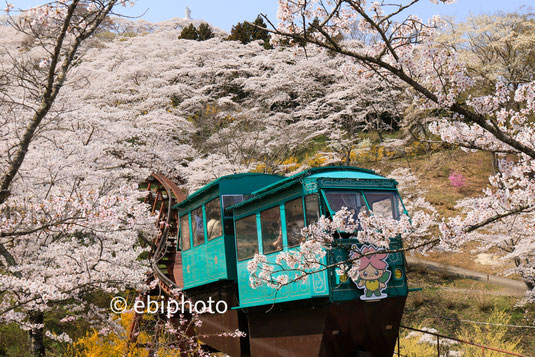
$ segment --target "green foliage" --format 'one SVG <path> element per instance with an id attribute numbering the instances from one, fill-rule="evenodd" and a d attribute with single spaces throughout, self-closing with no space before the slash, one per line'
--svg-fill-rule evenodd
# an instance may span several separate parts
<path id="1" fill-rule="evenodd" d="M 531 325 L 535 314 L 535 306 L 528 304 L 521 307 L 517 305 L 521 298 L 502 295 L 505 289 L 483 282 L 460 278 L 443 271 L 434 271 L 424 266 L 410 265 L 407 274 L 410 279 L 410 287 L 423 287 L 422 291 L 410 293 L 405 307 L 402 324 L 408 326 L 433 327 L 441 334 L 484 345 L 530 355 L 529 351 L 535 351 L 535 336 L 529 329 L 509 327 L 504 325 Z M 433 158 L 427 157 L 430 166 L 421 166 L 415 161 L 411 162 L 411 168 L 420 175 L 421 182 L 425 182 L 427 187 L 430 176 L 422 175 L 422 170 L 428 167 L 435 167 L 436 163 Z M 470 351 L 470 346 L 458 344 L 447 346 L 451 350 L 461 351 L 463 357 L 470 356 L 481 356 L 481 348 Z M 456 259 L 450 258 L 449 262 L 453 263 L 460 259 L 469 260 L 467 253 L 462 255 Z M 497 325 L 475 324 L 466 321 L 476 321 L 489 323 Z M 401 347 L 403 347 L 403 337 L 409 333 L 402 328 L 401 332 L 402 340 Z M 507 356 L 503 354 L 491 355 L 487 350 L 484 356 Z M 441 343 L 442 354 L 448 349 Z M 454 151 L 449 154 L 459 155 L 459 151 Z M 466 154 L 465 158 L 475 154 Z M 444 158 L 444 153 L 438 156 Z"/>
<path id="2" fill-rule="evenodd" d="M 22 330 L 16 324 L 12 323 L 10 324 L 6 324 L 0 325 L 0 356 L 18 356 L 22 357 L 31 356 L 30 351 L 29 353 L 30 347 L 28 341 L 28 336 L 27 332 Z"/>
<path id="3" fill-rule="evenodd" d="M 204 41 L 214 37 L 214 33 L 209 25 L 203 22 L 198 29 L 192 24 L 189 25 L 183 29 L 178 38 L 181 39 L 191 40 Z"/>
<path id="4" fill-rule="evenodd" d="M 499 308 L 494 308 L 487 320 L 488 325 L 472 323 L 460 329 L 459 339 L 470 342 L 515 353 L 523 353 L 523 350 L 518 346 L 522 338 L 512 336 L 509 325 L 511 321 L 510 313 Z M 400 348 L 401 355 L 413 357 L 433 357 L 437 355 L 437 348 L 435 342 L 435 337 L 417 332 L 403 333 L 401 337 Z M 441 339 L 441 357 L 443 352 L 456 351 L 460 352 L 463 357 L 478 357 L 482 356 L 482 348 L 462 343 L 453 343 L 446 339 Z M 483 356 L 499 357 L 505 354 L 486 349 Z M 418 329 L 424 329 L 421 325 Z"/>
<path id="5" fill-rule="evenodd" d="M 204 23 L 202 23 L 199 27 L 197 31 L 198 35 L 198 40 L 200 41 L 204 41 L 214 37 L 214 34 L 211 28 L 208 24 Z"/>
<path id="6" fill-rule="evenodd" d="M 272 49 L 270 42 L 271 37 L 268 31 L 260 29 L 259 27 L 266 28 L 266 25 L 260 15 L 259 15 L 252 24 L 248 22 L 239 23 L 233 26 L 230 34 L 227 38 L 227 40 L 235 41 L 239 41 L 243 44 L 246 44 L 250 42 L 259 40 L 263 41 L 263 47 L 266 49 Z"/>
<path id="7" fill-rule="evenodd" d="M 197 30 L 193 24 L 190 24 L 190 25 L 184 28 L 180 34 L 178 38 L 180 39 L 193 40 L 198 40 L 199 36 Z"/>

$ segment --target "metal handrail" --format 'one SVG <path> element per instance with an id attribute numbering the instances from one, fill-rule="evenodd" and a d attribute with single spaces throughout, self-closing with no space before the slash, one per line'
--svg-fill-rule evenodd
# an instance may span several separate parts
<path id="1" fill-rule="evenodd" d="M 459 343 L 473 346 L 478 347 L 482 349 L 482 356 L 485 357 L 485 350 L 493 351 L 503 353 L 511 356 L 524 357 L 529 357 L 529 356 L 521 354 L 487 346 L 447 336 L 436 333 L 414 328 L 406 326 L 400 325 L 400 328 L 406 329 L 419 332 L 426 334 L 435 336 L 437 339 L 437 357 L 440 357 L 440 338 L 442 338 L 458 342 Z M 400 339 L 398 334 L 397 354 L 396 355 L 401 357 L 405 355 L 400 354 Z"/>

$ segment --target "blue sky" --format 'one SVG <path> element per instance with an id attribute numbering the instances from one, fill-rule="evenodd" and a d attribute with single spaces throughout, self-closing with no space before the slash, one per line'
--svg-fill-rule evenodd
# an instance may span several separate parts
<path id="1" fill-rule="evenodd" d="M 191 9 L 193 18 L 203 20 L 226 31 L 230 31 L 232 25 L 245 20 L 253 20 L 261 12 L 267 14 L 270 19 L 276 20 L 278 0 L 229 0 L 225 1 L 219 0 L 138 0 L 133 8 L 124 9 L 119 7 L 120 12 L 129 16 L 139 16 L 146 12 L 142 17 L 151 22 L 157 22 L 176 17 L 184 17 L 184 12 L 186 5 Z M 434 5 L 428 0 L 422 0 L 410 12 L 426 19 L 435 14 L 454 16 L 459 19 L 463 19 L 471 14 L 476 15 L 483 13 L 493 13 L 497 11 L 514 11 L 519 9 L 523 6 L 535 6 L 535 0 L 459 0 L 451 5 Z M 36 0 L 10 0 L 18 8 L 26 8 L 47 2 Z"/>

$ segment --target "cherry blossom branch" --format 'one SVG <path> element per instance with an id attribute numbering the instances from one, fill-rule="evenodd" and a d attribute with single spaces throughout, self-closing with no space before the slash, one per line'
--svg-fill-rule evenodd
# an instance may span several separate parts
<path id="1" fill-rule="evenodd" d="M 364 64 L 377 66 L 388 71 L 413 88 L 425 98 L 437 104 L 441 104 L 437 95 L 433 93 L 423 85 L 405 72 L 402 66 L 397 66 L 389 63 L 383 60 L 379 57 L 375 57 L 359 53 L 340 46 L 327 32 L 322 29 L 318 29 L 323 36 L 325 41 L 310 37 L 306 38 L 299 33 L 287 32 L 281 30 L 276 27 L 268 20 L 273 29 L 263 28 L 261 29 L 282 37 L 290 38 L 298 42 L 307 42 L 357 60 Z M 454 102 L 448 106 L 448 109 L 457 114 L 466 121 L 476 124 L 504 143 L 529 156 L 535 159 L 535 150 L 521 142 L 508 135 L 491 121 L 490 124 L 485 116 L 469 109 L 459 103 Z M 391 42 L 381 30 L 384 46 L 391 46 Z M 378 25 L 366 14 L 365 18 L 376 30 Z M 354 9 L 362 16 L 362 9 Z M 351 5 L 356 5 L 351 1 L 346 1 Z M 393 54 L 398 55 L 392 47 Z M 395 58 L 399 61 L 399 56 Z"/>
<path id="2" fill-rule="evenodd" d="M 412 6 L 416 3 L 420 1 L 421 0 L 412 0 L 411 2 L 406 5 L 394 4 L 387 4 L 393 6 L 398 6 L 398 10 L 392 12 L 388 15 L 383 17 L 379 23 L 378 22 L 379 25 L 383 22 L 388 20 L 393 17 L 399 14 L 408 8 Z"/>
<path id="3" fill-rule="evenodd" d="M 74 223 L 75 221 L 85 219 L 81 217 L 68 217 L 70 218 L 65 218 L 55 222 L 49 223 L 24 231 L 2 232 L 0 232 L 0 238 L 9 237 L 18 237 L 31 234 L 54 227 L 61 226 L 61 225 Z"/>
<path id="4" fill-rule="evenodd" d="M 252 260 L 248 262 L 247 268 L 250 274 L 250 281 L 252 288 L 265 284 L 277 290 L 295 281 L 306 280 L 312 274 L 335 268 L 341 269 L 345 273 L 353 277 L 361 259 L 376 254 L 401 253 L 424 248 L 428 249 L 442 243 L 443 238 L 430 239 L 426 238 L 419 242 L 418 239 L 428 234 L 431 226 L 438 224 L 431 215 L 420 212 L 414 215 L 412 224 L 405 214 L 398 220 L 390 218 L 378 217 L 361 212 L 357 221 L 352 217 L 352 213 L 343 208 L 333 216 L 332 220 L 322 217 L 315 223 L 302 230 L 303 241 L 297 250 L 284 251 L 277 255 L 275 261 L 269 261 L 265 255 L 256 254 Z M 329 262 L 323 262 L 327 255 L 335 248 L 342 248 L 350 251 L 348 258 L 341 261 Z M 390 240 L 394 236 L 409 244 L 403 248 L 390 249 Z M 365 245 L 369 244 L 379 248 L 371 252 L 354 250 L 355 242 Z M 441 232 L 448 233 L 452 230 L 444 227 Z"/>
<path id="5" fill-rule="evenodd" d="M 498 214 L 494 216 L 488 218 L 476 224 L 470 225 L 463 229 L 467 233 L 472 232 L 480 228 L 500 220 L 504 218 L 522 213 L 533 212 L 535 209 L 535 207 L 531 205 L 522 205 L 522 206 L 504 213 Z"/>
<path id="6" fill-rule="evenodd" d="M 64 41 L 72 25 L 73 16 L 79 5 L 80 0 L 73 0 L 71 4 L 67 7 L 67 11 L 55 43 L 53 53 L 50 62 L 46 86 L 41 98 L 41 104 L 27 125 L 26 129 L 18 145 L 18 149 L 9 167 L 0 179 L 0 204 L 4 203 L 10 195 L 9 189 L 11 184 L 23 162 L 35 133 L 42 121 L 48 113 L 67 77 L 67 74 L 72 65 L 81 43 L 96 31 L 115 5 L 118 0 L 112 0 L 105 4 L 101 4 L 102 8 L 98 11 L 93 20 L 85 32 L 81 32 L 75 37 L 66 54 L 58 73 L 56 75 L 56 69 L 61 57 Z"/>
<path id="7" fill-rule="evenodd" d="M 399 58 L 396 52 L 392 46 L 390 39 L 386 35 L 385 31 L 380 27 L 381 22 L 385 20 L 385 18 L 379 23 L 377 23 L 370 18 L 366 12 L 362 9 L 361 5 L 356 3 L 352 1 L 348 1 L 349 5 L 369 23 L 377 32 L 383 40 L 384 44 L 389 50 L 389 51 L 396 61 L 399 61 Z M 420 0 L 414 0 L 411 4 L 407 5 L 407 7 L 415 3 Z"/>
<path id="8" fill-rule="evenodd" d="M 351 265 L 357 262 L 362 258 L 380 254 L 390 254 L 410 252 L 424 248 L 433 247 L 441 243 L 441 239 L 437 238 L 432 240 L 426 241 L 409 247 L 394 249 L 381 249 L 381 250 L 368 253 L 359 253 L 355 257 L 329 264 L 324 264 L 315 260 L 308 260 L 307 263 L 314 263 L 320 265 L 320 269 L 309 270 L 294 268 L 286 268 L 281 264 L 266 261 L 262 263 L 281 269 L 271 272 L 268 277 L 258 277 L 257 279 L 264 284 L 269 284 L 277 290 L 279 290 L 288 285 L 307 279 L 307 276 L 340 267 Z M 290 273 L 297 273 L 302 273 L 287 281 L 279 282 L 276 278 L 279 274 Z M 347 248 L 347 245 L 339 245 Z M 337 246 L 334 244 L 331 249 Z M 276 300 L 276 295 L 273 299 Z"/>

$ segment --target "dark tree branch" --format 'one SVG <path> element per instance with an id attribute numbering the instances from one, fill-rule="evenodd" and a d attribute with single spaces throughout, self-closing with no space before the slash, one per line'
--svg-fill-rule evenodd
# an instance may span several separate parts
<path id="1" fill-rule="evenodd" d="M 42 121 L 50 110 L 55 100 L 67 77 L 68 72 L 71 68 L 81 43 L 93 34 L 98 28 L 115 5 L 117 0 L 110 1 L 101 8 L 95 15 L 94 19 L 88 26 L 87 31 L 82 32 L 75 37 L 66 54 L 58 73 L 56 73 L 57 67 L 60 61 L 66 37 L 72 25 L 74 15 L 80 2 L 79 0 L 74 0 L 68 7 L 67 13 L 64 20 L 56 40 L 48 72 L 47 81 L 40 105 L 27 125 L 11 164 L 2 176 L 0 180 L 0 204 L 4 203 L 10 195 L 9 189 L 24 160 L 31 142 L 35 136 L 36 131 L 39 127 Z"/>
<path id="2" fill-rule="evenodd" d="M 438 97 L 409 75 L 401 68 L 398 68 L 378 58 L 373 57 L 355 52 L 341 47 L 324 31 L 322 33 L 327 42 L 312 38 L 306 38 L 297 34 L 283 32 L 260 27 L 262 29 L 272 33 L 298 41 L 306 41 L 321 47 L 355 59 L 369 66 L 376 66 L 389 72 L 397 77 L 409 85 L 425 98 L 435 103 L 439 103 Z M 535 159 L 535 150 L 516 140 L 497 128 L 491 123 L 489 123 L 486 117 L 482 115 L 470 110 L 460 103 L 453 103 L 448 109 L 461 116 L 464 120 L 478 125 L 498 139 L 524 154 Z"/>

